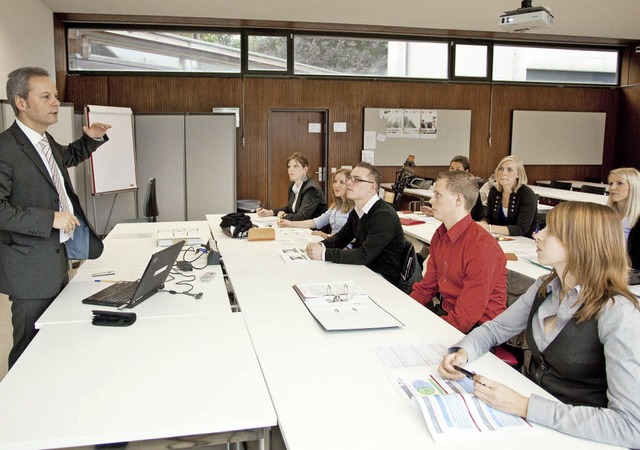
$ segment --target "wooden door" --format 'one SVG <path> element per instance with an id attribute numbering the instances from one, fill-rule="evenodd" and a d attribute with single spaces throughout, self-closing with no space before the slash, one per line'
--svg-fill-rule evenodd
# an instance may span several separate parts
<path id="1" fill-rule="evenodd" d="M 268 208 L 279 208 L 287 205 L 287 190 L 290 183 L 287 171 L 286 161 L 289 156 L 295 152 L 302 152 L 309 160 L 310 164 L 307 176 L 320 183 L 326 198 L 327 193 L 325 180 L 327 171 L 326 164 L 326 148 L 327 136 L 326 111 L 291 110 L 271 110 L 269 117 L 269 181 Z M 318 127 L 320 131 L 314 132 Z"/>

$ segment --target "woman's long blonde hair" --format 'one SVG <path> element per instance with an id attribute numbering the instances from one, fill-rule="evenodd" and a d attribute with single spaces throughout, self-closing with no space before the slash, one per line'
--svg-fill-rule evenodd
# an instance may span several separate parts
<path id="1" fill-rule="evenodd" d="M 355 204 L 353 200 L 346 198 L 344 200 L 341 198 L 336 198 L 334 194 L 334 202 L 330 205 L 330 209 L 336 209 L 344 213 L 346 213 L 350 211 L 354 208 Z M 333 177 L 334 181 L 338 174 L 343 174 L 347 180 L 349 178 L 351 171 L 350 169 L 341 168 L 336 171 Z"/>
<path id="2" fill-rule="evenodd" d="M 546 220 L 548 231 L 560 241 L 567 253 L 567 263 L 563 274 L 558 274 L 553 269 L 538 290 L 538 295 L 546 296 L 547 285 L 558 276 L 562 282 L 570 272 L 581 287 L 579 298 L 582 304 L 575 316 L 579 323 L 599 316 L 606 303 L 615 295 L 624 295 L 639 309 L 637 298 L 628 289 L 629 263 L 622 228 L 617 214 L 609 206 L 585 202 L 562 202 L 549 212 Z"/>
<path id="3" fill-rule="evenodd" d="M 607 202 L 607 204 L 624 217 L 628 218 L 630 227 L 633 228 L 640 218 L 640 173 L 637 169 L 630 167 L 625 168 L 618 168 L 611 171 L 609 175 L 616 175 L 627 182 L 629 186 L 629 194 L 626 201 L 624 211 L 619 211 L 617 202 L 612 201 L 610 196 Z"/>

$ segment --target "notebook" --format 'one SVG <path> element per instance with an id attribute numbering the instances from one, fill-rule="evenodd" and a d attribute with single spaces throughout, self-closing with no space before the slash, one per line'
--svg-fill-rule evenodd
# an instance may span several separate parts
<path id="1" fill-rule="evenodd" d="M 161 289 L 173 266 L 185 242 L 186 241 L 180 241 L 175 244 L 152 255 L 148 264 L 140 280 L 135 282 L 125 281 L 116 283 L 82 300 L 83 303 L 87 304 L 116 307 L 121 308 L 132 308 L 143 301 L 150 297 Z"/>

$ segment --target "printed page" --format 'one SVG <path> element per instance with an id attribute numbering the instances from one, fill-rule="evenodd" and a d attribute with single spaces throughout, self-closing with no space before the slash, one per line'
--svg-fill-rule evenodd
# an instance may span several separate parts
<path id="1" fill-rule="evenodd" d="M 474 395 L 474 382 L 466 377 L 456 381 L 445 379 L 438 374 L 436 366 L 426 367 L 400 367 L 388 370 L 388 378 L 402 396 L 412 403 L 414 409 L 421 413 L 434 440 L 438 442 L 474 440 L 479 438 L 495 436 L 495 433 L 514 433 L 531 432 L 534 428 L 531 424 L 521 417 L 501 412 L 478 400 Z M 441 359 L 441 356 L 434 352 L 429 359 Z"/>

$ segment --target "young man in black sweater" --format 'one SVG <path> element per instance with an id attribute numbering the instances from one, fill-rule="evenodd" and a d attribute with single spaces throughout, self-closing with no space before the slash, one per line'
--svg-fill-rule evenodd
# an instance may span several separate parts
<path id="1" fill-rule="evenodd" d="M 345 264 L 362 264 L 381 275 L 394 285 L 398 286 L 404 258 L 405 238 L 398 215 L 390 204 L 381 200 L 377 195 L 381 180 L 380 172 L 371 164 L 361 161 L 352 171 L 347 183 L 347 197 L 355 202 L 355 207 L 351 212 L 345 226 L 336 234 L 318 243 L 308 243 L 307 252 L 312 259 Z M 351 248 L 346 247 L 351 243 Z"/>

